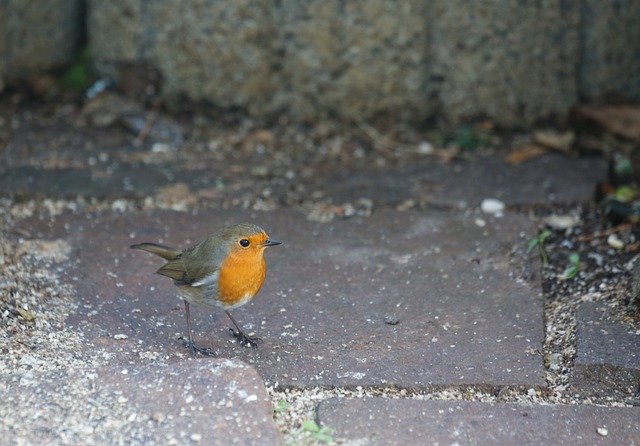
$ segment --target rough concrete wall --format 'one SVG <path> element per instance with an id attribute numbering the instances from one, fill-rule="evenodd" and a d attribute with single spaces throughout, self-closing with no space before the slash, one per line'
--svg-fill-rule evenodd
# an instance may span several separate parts
<path id="1" fill-rule="evenodd" d="M 207 99 L 222 107 L 243 107 L 258 116 L 282 111 L 306 122 L 333 115 L 345 119 L 367 119 L 386 114 L 403 120 L 422 121 L 435 115 L 453 125 L 472 118 L 487 117 L 505 126 L 528 125 L 542 118 L 562 116 L 578 99 L 577 69 L 580 58 L 580 3 L 549 0 L 474 0 L 391 1 L 383 0 L 311 0 L 307 1 L 283 0 L 274 7 L 272 2 L 220 2 L 201 0 L 181 9 L 179 0 L 149 3 L 138 0 L 119 0 L 107 3 L 94 0 L 90 1 L 90 33 L 95 55 L 110 54 L 126 39 L 120 58 L 140 57 L 158 66 L 166 78 L 165 95 L 184 93 L 191 99 Z M 127 29 L 109 28 L 117 17 L 135 17 L 119 24 Z"/>
<path id="2" fill-rule="evenodd" d="M 426 93 L 427 49 L 426 2 L 419 0 L 396 1 L 378 0 L 357 0 L 345 2 L 340 0 L 315 0 L 303 2 L 295 0 L 283 0 L 280 9 L 285 56 L 284 65 L 285 81 L 290 92 L 291 108 L 295 115 L 307 120 L 329 115 L 345 118 L 369 118 L 382 114 L 391 114 L 405 120 L 419 120 L 428 115 L 430 109 Z"/>
<path id="3" fill-rule="evenodd" d="M 580 69 L 580 89 L 585 100 L 597 100 L 610 93 L 621 95 L 634 100 L 640 100 L 640 0 L 616 0 L 612 1 L 592 0 L 585 0 L 582 12 L 582 59 Z"/>
<path id="4" fill-rule="evenodd" d="M 14 0 L 3 0 L 0 4 L 0 85 L 3 79 L 10 81 L 44 70 L 61 67 L 71 63 L 76 55 L 82 32 L 83 9 L 81 0 L 42 0 L 36 1 Z"/>
<path id="5" fill-rule="evenodd" d="M 431 21 L 431 95 L 439 100 L 441 114 L 450 122 L 455 124 L 470 118 L 487 117 L 505 126 L 528 125 L 541 118 L 563 115 L 578 100 L 577 65 L 579 58 L 579 36 L 580 2 L 561 2 L 554 0 L 525 0 L 517 2 L 509 0 L 434 0 L 430 11 Z"/>
<path id="6" fill-rule="evenodd" d="M 152 23 L 153 18 L 145 15 L 144 2 L 136 1 L 119 1 L 115 0 L 103 2 L 90 2 L 88 6 L 89 10 L 87 16 L 87 28 L 90 40 L 90 46 L 94 57 L 101 61 L 121 61 L 132 62 L 145 57 L 146 46 L 142 36 L 149 33 L 148 29 Z"/>
<path id="7" fill-rule="evenodd" d="M 219 2 L 209 0 L 191 1 L 186 9 L 180 0 L 157 2 L 116 0 L 110 2 L 94 1 L 90 2 L 90 40 L 94 55 L 101 60 L 146 60 L 157 66 L 164 75 L 163 93 L 170 96 L 184 95 L 194 100 L 208 100 L 222 107 L 240 107 L 257 116 L 273 113 L 287 113 L 304 120 L 313 120 L 323 116 L 364 117 L 391 111 L 406 119 L 424 116 L 427 112 L 423 74 L 425 70 L 426 43 L 423 1 L 390 2 L 383 0 L 361 0 L 346 2 L 335 0 L 299 1 L 283 0 L 277 9 L 270 0 Z"/>
<path id="8" fill-rule="evenodd" d="M 158 68 L 164 79 L 162 93 L 166 98 L 184 97 L 226 108 L 240 108 L 259 118 L 272 119 L 282 113 L 305 122 L 331 117 L 369 120 L 382 115 L 417 122 L 434 118 L 454 126 L 471 119 L 488 118 L 502 126 L 529 126 L 540 120 L 564 117 L 572 105 L 584 99 L 593 100 L 611 92 L 640 100 L 640 2 L 633 0 L 518 0 L 305 0 L 236 0 L 229 2 L 210 0 L 86 0 L 89 44 L 100 71 L 113 75 L 113 62 L 144 62 Z M 0 1 L 0 91 L 4 80 L 67 64 L 73 59 L 82 30 L 82 0 Z"/>
<path id="9" fill-rule="evenodd" d="M 89 18 L 90 43 L 94 56 L 101 61 L 142 60 L 155 65 L 162 73 L 165 81 L 162 90 L 164 95 L 171 97 L 185 96 L 192 100 L 207 100 L 221 107 L 241 107 L 256 115 L 263 115 L 273 111 L 273 96 L 280 86 L 279 71 L 274 59 L 280 38 L 273 17 L 272 1 L 237 0 L 232 2 L 203 0 L 184 2 L 180 0 L 151 1 L 114 0 L 109 2 L 91 1 Z"/>

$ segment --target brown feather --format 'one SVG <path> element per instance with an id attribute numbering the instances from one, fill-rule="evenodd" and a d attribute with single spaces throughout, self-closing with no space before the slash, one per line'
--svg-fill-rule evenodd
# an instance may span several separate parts
<path id="1" fill-rule="evenodd" d="M 138 244 L 130 245 L 130 248 L 142 250 L 154 254 L 167 260 L 174 260 L 182 254 L 182 251 L 178 249 L 154 243 L 142 243 Z"/>
<path id="2" fill-rule="evenodd" d="M 176 281 L 187 281 L 187 276 L 184 264 L 181 259 L 183 251 L 163 245 L 151 243 L 132 244 L 131 248 L 146 251 L 168 260 L 168 262 L 157 271 L 157 273 L 168 277 Z"/>
<path id="3" fill-rule="evenodd" d="M 169 261 L 169 262 L 156 271 L 156 273 L 163 275 L 172 279 L 176 281 L 188 283 L 192 281 L 188 276 L 184 263 L 179 259 Z"/>

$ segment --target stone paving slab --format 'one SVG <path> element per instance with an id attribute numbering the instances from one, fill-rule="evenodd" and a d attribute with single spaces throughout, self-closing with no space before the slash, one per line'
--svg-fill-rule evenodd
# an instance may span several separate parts
<path id="1" fill-rule="evenodd" d="M 118 168 L 116 172 L 100 176 L 95 169 L 74 169 L 70 168 L 48 169 L 30 166 L 22 166 L 0 173 L 0 190 L 11 193 L 55 197 L 74 198 L 79 195 L 101 199 L 112 197 L 137 198 L 142 198 L 155 195 L 161 187 L 177 183 L 184 184 L 196 190 L 214 187 L 216 180 L 209 171 L 201 171 L 191 172 L 183 171 L 171 172 L 165 166 L 157 167 L 151 167 L 136 165 L 125 165 Z"/>
<path id="2" fill-rule="evenodd" d="M 137 132 L 116 126 L 105 128 L 90 126 L 77 127 L 59 118 L 45 118 L 36 113 L 37 120 L 23 118 L 0 155 L 0 191 L 9 194 L 75 198 L 79 195 L 90 197 L 138 198 L 156 195 L 161 188 L 183 183 L 189 187 L 193 197 L 217 195 L 218 183 L 234 184 L 225 190 L 226 196 L 259 189 L 256 177 L 243 182 L 240 177 L 229 173 L 244 168 L 249 159 L 232 157 L 225 163 L 182 145 L 186 128 L 168 117 L 158 116 L 161 130 L 151 132 L 146 145 L 135 147 L 133 141 Z M 601 156 L 572 157 L 557 153 L 549 153 L 519 165 L 512 165 L 504 161 L 505 154 L 498 151 L 494 153 L 471 153 L 468 160 L 457 160 L 446 163 L 427 157 L 415 159 L 408 165 L 372 167 L 356 169 L 336 165 L 312 164 L 305 167 L 314 170 L 315 176 L 300 175 L 293 179 L 282 179 L 284 191 L 302 185 L 315 194 L 321 193 L 335 202 L 354 202 L 362 198 L 372 199 L 377 206 L 395 206 L 411 198 L 419 204 L 459 208 L 477 206 L 484 198 L 497 198 L 509 205 L 588 202 L 592 199 L 595 183 L 607 180 L 608 162 Z M 144 121 L 147 113 L 136 106 L 132 117 L 125 113 L 124 121 L 135 119 Z M 153 155 L 152 142 L 161 143 L 170 148 L 168 153 Z M 130 104 L 124 103 L 116 109 L 120 115 Z M 114 114 L 114 110 L 107 108 L 101 113 Z M 284 193 L 275 186 L 274 194 Z"/>
<path id="3" fill-rule="evenodd" d="M 383 211 L 370 216 L 326 223 L 308 221 L 300 212 L 286 211 L 254 213 L 222 210 L 194 214 L 165 211 L 93 214 L 58 217 L 51 226 L 33 219 L 30 230 L 35 237 L 62 237 L 73 247 L 75 262 L 67 269 L 66 280 L 77 289 L 79 308 L 67 321 L 95 345 L 114 354 L 114 360 L 125 364 L 144 350 L 182 356 L 186 351 L 177 338 L 185 332 L 184 310 L 169 280 L 154 274 L 162 260 L 128 248 L 132 242 L 153 241 L 185 247 L 223 225 L 248 220 L 262 225 L 273 238 L 284 240 L 284 244 L 266 253 L 269 270 L 264 288 L 253 303 L 233 311 L 236 319 L 265 340 L 256 351 L 230 342 L 228 317 L 199 307 L 192 310 L 196 342 L 217 351 L 223 357 L 237 357 L 254 365 L 269 383 L 285 385 L 371 386 L 394 385 L 406 387 L 455 384 L 544 386 L 544 369 L 539 350 L 543 338 L 542 303 L 538 258 L 524 255 L 528 240 L 536 234 L 535 225 L 524 216 L 508 214 L 499 220 L 469 213 L 427 213 Z M 128 340 L 114 340 L 115 334 L 127 334 Z M 486 225 L 480 227 L 475 219 L 482 217 Z"/>
<path id="4" fill-rule="evenodd" d="M 332 175 L 322 188 L 328 197 L 349 202 L 364 197 L 389 205 L 396 205 L 409 198 L 421 203 L 462 208 L 477 206 L 486 198 L 497 198 L 509 205 L 588 202 L 593 198 L 595 184 L 606 181 L 607 175 L 607 161 L 599 157 L 588 157 L 574 158 L 555 153 L 550 153 L 520 165 L 510 165 L 504 161 L 504 154 L 477 154 L 472 161 L 461 161 L 445 164 L 429 161 L 419 161 L 407 167 L 395 168 L 386 168 L 377 172 L 347 171 Z"/>
<path id="5" fill-rule="evenodd" d="M 607 179 L 607 162 L 595 157 L 571 158 L 557 154 L 548 154 L 523 165 L 513 166 L 504 162 L 502 154 L 478 155 L 472 162 L 463 161 L 446 164 L 428 160 L 415 162 L 411 166 L 372 171 L 346 171 L 342 173 L 329 172 L 330 178 L 320 184 L 308 186 L 337 202 L 354 202 L 362 198 L 372 199 L 378 206 L 396 206 L 410 199 L 424 205 L 463 208 L 478 206 L 484 198 L 497 198 L 510 205 L 587 202 L 592 198 L 595 184 Z M 223 175 L 216 166 L 205 166 L 201 169 L 183 168 L 163 164 L 145 165 L 123 161 L 114 156 L 113 166 L 100 165 L 81 168 L 46 168 L 30 165 L 0 166 L 0 189 L 6 193 L 44 195 L 58 197 L 75 197 L 79 194 L 87 196 L 102 198 L 115 196 L 119 197 L 138 198 L 156 194 L 159 189 L 179 182 L 188 185 L 195 197 L 202 190 L 211 190 Z M 89 154 L 81 153 L 80 159 L 89 158 Z"/>
<path id="6" fill-rule="evenodd" d="M 577 312 L 578 331 L 577 336 L 577 352 L 572 381 L 573 386 L 580 391 L 592 396 L 612 396 L 618 398 L 633 395 L 640 395 L 640 333 L 635 332 L 621 322 L 608 317 L 607 309 L 597 302 L 583 302 Z"/>
<path id="7" fill-rule="evenodd" d="M 444 445 L 483 445 L 519 446 L 525 444 L 574 445 L 578 444 L 628 446 L 640 445 L 640 408 L 626 408 L 583 406 L 534 406 L 511 403 L 487 403 L 460 401 L 425 401 L 406 399 L 385 399 L 379 398 L 345 399 L 334 398 L 320 402 L 317 417 L 320 425 L 335 429 L 332 435 L 337 439 L 345 440 L 345 444 L 388 445 L 416 445 L 421 444 Z M 606 436 L 600 435 L 597 429 L 606 429 Z"/>
<path id="8" fill-rule="evenodd" d="M 256 370 L 240 361 L 224 359 L 209 359 L 200 361 L 187 361 L 167 366 L 142 367 L 134 365 L 19 374 L 0 377 L 0 389 L 3 396 L 0 405 L 0 436 L 17 444 L 130 444 L 137 445 L 200 444 L 223 445 L 237 444 L 248 445 L 281 445 L 281 439 L 273 421 L 271 401 Z"/>

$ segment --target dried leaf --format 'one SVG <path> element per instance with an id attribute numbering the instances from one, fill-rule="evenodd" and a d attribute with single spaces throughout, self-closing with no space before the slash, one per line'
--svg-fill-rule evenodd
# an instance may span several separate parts
<path id="1" fill-rule="evenodd" d="M 537 131 L 533 133 L 533 141 L 545 147 L 567 153 L 570 152 L 575 139 L 575 135 L 573 131 L 568 131 L 563 133 L 559 133 L 554 131 Z"/>
<path id="2" fill-rule="evenodd" d="M 252 133 L 251 138 L 255 143 L 260 144 L 267 146 L 271 146 L 275 144 L 276 139 L 273 133 L 268 130 L 264 129 L 259 129 Z"/>
<path id="3" fill-rule="evenodd" d="M 30 321 L 34 320 L 37 316 L 36 314 L 19 307 L 16 307 L 16 310 L 25 321 Z"/>
<path id="4" fill-rule="evenodd" d="M 584 105 L 576 108 L 577 115 L 595 121 L 605 129 L 610 132 L 628 139 L 632 141 L 640 143 L 640 107 L 636 106 L 609 106 L 601 107 Z"/>
<path id="5" fill-rule="evenodd" d="M 525 144 L 515 151 L 511 152 L 505 156 L 505 161 L 509 164 L 513 165 L 517 165 L 536 158 L 541 156 L 547 153 L 547 149 L 539 145 L 535 144 Z"/>

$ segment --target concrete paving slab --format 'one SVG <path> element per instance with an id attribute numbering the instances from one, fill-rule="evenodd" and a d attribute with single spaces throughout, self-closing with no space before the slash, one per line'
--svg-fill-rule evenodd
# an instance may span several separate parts
<path id="1" fill-rule="evenodd" d="M 192 188 L 200 189 L 211 188 L 215 183 L 215 178 L 210 171 L 201 171 L 193 172 L 179 171 L 174 174 L 164 166 L 155 166 L 151 167 L 133 164 L 121 166 L 112 172 L 106 172 L 108 168 L 101 172 L 99 168 L 83 169 L 63 168 L 51 169 L 29 166 L 22 166 L 10 169 L 0 174 L 0 189 L 9 193 L 42 196 L 72 198 L 79 196 L 91 197 L 102 199 L 111 197 L 132 198 L 142 198 L 155 195 L 160 188 L 169 186 L 176 183 L 182 183 Z"/>
<path id="2" fill-rule="evenodd" d="M 256 195 L 256 177 L 243 182 L 234 172 L 252 161 L 248 153 L 237 153 L 230 157 L 232 166 L 188 145 L 182 146 L 182 133 L 188 131 L 169 118 L 161 117 L 163 129 L 173 135 L 162 154 L 155 154 L 149 145 L 133 146 L 135 133 L 120 127 L 100 128 L 93 126 L 77 127 L 61 119 L 45 118 L 37 114 L 37 119 L 23 120 L 7 143 L 7 149 L 0 153 L 0 190 L 5 193 L 23 195 L 44 195 L 50 197 L 119 197 L 137 198 L 156 195 L 159 189 L 181 182 L 189 187 L 194 197 L 201 193 L 208 196 L 220 183 L 234 186 L 226 188 L 225 195 L 234 190 Z M 376 167 L 372 161 L 357 169 L 315 161 L 306 162 L 304 167 L 316 173 L 274 182 L 270 188 L 276 199 L 286 203 L 287 191 L 302 186 L 316 195 L 321 192 L 336 203 L 357 201 L 362 198 L 371 199 L 379 207 L 393 207 L 410 199 L 419 204 L 459 208 L 477 206 L 484 198 L 497 198 L 509 205 L 588 202 L 592 199 L 596 183 L 607 180 L 608 162 L 600 156 L 572 157 L 557 153 L 550 153 L 516 166 L 504 162 L 505 153 L 469 153 L 470 159 L 445 163 L 429 157 L 398 161 L 398 165 Z M 137 108 L 137 119 L 144 121 L 147 113 Z M 150 139 L 163 142 L 162 135 L 155 138 Z"/>
<path id="3" fill-rule="evenodd" d="M 607 180 L 607 161 L 600 157 L 588 157 L 574 158 L 555 153 L 550 153 L 520 165 L 510 165 L 504 161 L 504 153 L 476 154 L 471 161 L 458 161 L 446 164 L 430 160 L 414 162 L 409 166 L 394 168 L 385 168 L 375 172 L 365 171 L 346 171 L 335 175 L 321 187 L 327 195 L 338 201 L 354 201 L 362 197 L 374 199 L 379 204 L 396 205 L 410 198 L 419 203 L 461 208 L 478 206 L 484 198 L 497 198 L 509 205 L 588 202 L 592 200 L 596 184 Z"/>
<path id="4" fill-rule="evenodd" d="M 365 398 L 361 399 L 341 399 L 335 398 L 320 402 L 318 409 L 318 424 L 335 429 L 332 435 L 348 444 L 385 445 L 415 445 L 419 444 L 448 445 L 452 444 L 518 446 L 525 444 L 573 445 L 577 444 L 629 446 L 640 445 L 640 408 L 619 408 L 588 406 L 534 406 L 509 403 L 485 403 L 461 401 L 425 401 L 406 399 Z"/>
<path id="5" fill-rule="evenodd" d="M 50 225 L 33 220 L 33 236 L 65 239 L 74 249 L 75 262 L 67 267 L 66 278 L 78 291 L 79 310 L 67 320 L 95 344 L 113 354 L 113 360 L 125 364 L 143 350 L 183 355 L 186 351 L 177 338 L 186 331 L 183 308 L 169 280 L 154 274 L 162 260 L 128 248 L 131 243 L 147 240 L 187 247 L 221 226 L 240 221 L 253 221 L 263 226 L 272 237 L 285 242 L 266 254 L 269 270 L 263 290 L 251 304 L 233 311 L 235 318 L 264 339 L 258 350 L 243 348 L 229 337 L 227 316 L 197 307 L 192 309 L 196 342 L 217 351 L 222 357 L 238 357 L 254 365 L 269 383 L 285 385 L 369 386 L 396 385 L 405 387 L 460 384 L 544 386 L 544 364 L 538 351 L 543 338 L 542 303 L 538 259 L 523 254 L 529 239 L 537 232 L 534 224 L 523 216 L 508 214 L 499 220 L 469 213 L 427 213 L 383 211 L 367 217 L 323 223 L 309 221 L 296 211 L 252 212 L 218 210 L 195 214 L 166 211 L 61 216 Z M 128 340 L 114 340 L 115 334 L 127 334 Z"/>
<path id="6" fill-rule="evenodd" d="M 621 321 L 614 320 L 608 315 L 607 308 L 598 302 L 583 302 L 577 312 L 578 331 L 577 336 L 577 353 L 572 380 L 572 384 L 575 389 L 587 396 L 625 398 L 640 395 L 640 333 L 633 331 Z"/>
<path id="7" fill-rule="evenodd" d="M 371 199 L 379 207 L 394 207 L 410 199 L 424 205 L 463 208 L 478 206 L 484 198 L 497 198 L 509 205 L 521 205 L 545 203 L 582 203 L 592 200 L 595 185 L 607 179 L 607 163 L 602 158 L 586 157 L 576 159 L 557 154 L 549 154 L 523 165 L 512 166 L 504 162 L 502 154 L 479 155 L 471 162 L 461 161 L 448 164 L 429 161 L 419 161 L 407 166 L 370 170 L 331 172 L 328 182 L 324 176 L 320 184 L 308 184 L 309 189 L 320 191 L 335 202 L 354 202 L 362 198 Z M 117 197 L 137 198 L 155 195 L 159 189 L 179 182 L 188 185 L 194 194 L 214 187 L 226 175 L 214 166 L 208 165 L 202 169 L 165 164 L 146 164 L 122 161 L 120 153 L 107 162 L 93 165 L 51 168 L 30 165 L 22 165 L 0 168 L 0 189 L 8 193 L 44 195 L 58 197 L 75 197 L 79 194 L 98 198 Z M 82 152 L 79 159 L 84 160 L 90 156 Z M 127 153 L 131 150 L 119 149 Z M 250 183 L 245 188 L 250 189 Z"/>
<path id="8" fill-rule="evenodd" d="M 0 377 L 0 387 L 3 396 L 0 405 L 0 436 L 5 439 L 10 438 L 13 444 L 109 444 L 156 445 L 180 444 L 245 445 L 280 445 L 281 439 L 273 421 L 271 401 L 256 370 L 240 361 L 208 359 L 203 361 L 186 361 L 164 367 L 142 367 L 134 365 L 88 369 L 74 369 L 42 373 L 28 373 Z"/>

